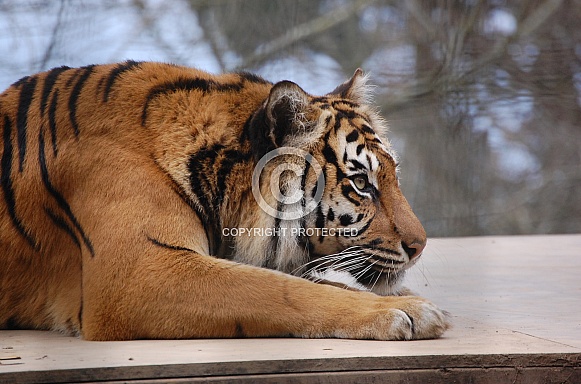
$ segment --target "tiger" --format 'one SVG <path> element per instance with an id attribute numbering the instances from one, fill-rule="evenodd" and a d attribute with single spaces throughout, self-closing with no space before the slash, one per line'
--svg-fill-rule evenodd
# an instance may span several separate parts
<path id="1" fill-rule="evenodd" d="M 387 138 L 387 124 L 372 100 L 368 76 L 359 68 L 351 78 L 324 96 L 313 96 L 291 81 L 271 82 L 249 72 L 214 74 L 176 64 L 130 61 L 73 68 L 63 66 L 19 79 L 0 95 L 0 321 L 0 329 L 27 329 L 50 330 L 89 340 L 175 339 L 280 337 L 402 340 L 439 338 L 450 326 L 450 314 L 401 286 L 406 270 L 417 262 L 426 245 L 426 233 L 399 188 L 399 161 Z"/>

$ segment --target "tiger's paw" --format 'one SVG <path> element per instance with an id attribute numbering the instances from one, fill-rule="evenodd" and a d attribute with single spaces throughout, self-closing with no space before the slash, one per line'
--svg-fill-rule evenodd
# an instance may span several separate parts
<path id="1" fill-rule="evenodd" d="M 392 340 L 407 340 L 432 339 L 440 337 L 451 325 L 449 313 L 442 310 L 429 301 L 419 297 L 410 296 L 395 298 L 384 298 L 385 301 L 361 319 L 364 323 L 359 325 L 351 324 L 354 328 L 349 327 L 353 333 L 345 330 L 339 332 L 337 336 L 342 337 L 361 339 Z"/>
<path id="2" fill-rule="evenodd" d="M 449 313 L 442 310 L 432 303 L 426 300 L 415 297 L 407 297 L 403 305 L 390 309 L 389 317 L 392 317 L 391 324 L 389 328 L 389 339 L 398 340 L 431 339 L 440 337 L 451 325 Z"/>

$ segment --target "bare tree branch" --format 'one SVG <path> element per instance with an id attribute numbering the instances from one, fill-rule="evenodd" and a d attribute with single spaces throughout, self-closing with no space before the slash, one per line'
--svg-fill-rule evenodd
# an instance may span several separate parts
<path id="1" fill-rule="evenodd" d="M 363 9 L 378 1 L 376 0 L 355 0 L 357 1 L 347 2 L 347 5 L 335 8 L 330 12 L 302 24 L 297 25 L 289 30 L 283 35 L 274 39 L 269 42 L 258 47 L 253 55 L 244 59 L 244 61 L 234 69 L 241 69 L 245 67 L 251 67 L 261 62 L 297 42 L 321 33 L 344 21 L 353 15 L 358 13 Z"/>
<path id="2" fill-rule="evenodd" d="M 385 104 L 385 109 L 394 109 L 408 103 L 412 100 L 434 92 L 439 89 L 445 84 L 449 88 L 455 88 L 460 87 L 467 78 L 502 57 L 510 44 L 533 33 L 547 21 L 556 11 L 562 3 L 562 0 L 548 0 L 539 6 L 525 19 L 519 23 L 516 32 L 510 36 L 499 38 L 495 43 L 491 49 L 470 65 L 466 70 L 446 71 L 446 68 L 452 63 L 452 58 L 447 57 L 442 67 L 435 71 L 420 79 L 411 87 L 388 98 Z M 473 27 L 476 17 L 470 17 L 470 21 L 465 23 L 463 27 L 464 32 L 457 36 L 456 44 L 462 45 L 464 43 L 458 39 L 460 36 L 464 38 L 466 31 Z M 414 10 L 413 17 L 428 17 L 416 11 L 416 7 L 410 7 Z M 429 21 L 419 23 L 425 26 L 429 31 Z M 457 58 L 458 47 L 454 50 Z M 449 55 L 453 50 L 448 50 Z"/>
<path id="3" fill-rule="evenodd" d="M 39 65 L 39 70 L 45 69 L 47 65 L 52 56 L 53 51 L 56 45 L 58 33 L 61 27 L 62 22 L 62 18 L 64 11 L 66 0 L 61 0 L 59 9 L 56 21 L 51 34 L 51 39 L 49 43 L 41 61 Z"/>
<path id="4" fill-rule="evenodd" d="M 217 25 L 214 12 L 210 9 L 206 9 L 200 13 L 199 21 L 202 26 L 208 43 L 220 67 L 220 72 L 224 72 L 228 69 L 224 57 L 227 50 L 227 45 L 220 29 Z"/>

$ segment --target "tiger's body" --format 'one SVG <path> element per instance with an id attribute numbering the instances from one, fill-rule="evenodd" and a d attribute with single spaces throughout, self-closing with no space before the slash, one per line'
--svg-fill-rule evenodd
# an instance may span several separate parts
<path id="1" fill-rule="evenodd" d="M 292 82 L 271 83 L 247 73 L 214 76 L 197 70 L 166 64 L 129 62 L 72 69 L 63 67 L 21 79 L 0 96 L 0 274 L 0 329 L 26 328 L 59 330 L 91 340 L 120 340 L 146 338 L 246 337 L 277 336 L 395 339 L 431 338 L 440 336 L 448 327 L 447 315 L 425 299 L 412 296 L 397 296 L 403 271 L 417 260 L 425 244 L 425 233 L 398 188 L 395 157 L 388 145 L 381 119 L 366 103 L 364 77 L 359 73 L 325 97 L 312 97 Z M 265 174 L 255 180 L 266 203 L 283 211 L 273 216 L 261 209 L 252 191 L 253 172 L 262 157 L 271 151 L 287 148 L 303 150 L 307 158 L 284 153 L 265 165 Z M 365 293 L 312 282 L 341 269 L 347 271 Z M 277 185 L 285 196 L 299 190 L 302 199 L 285 205 L 267 182 L 286 163 L 300 171 L 281 174 Z M 271 235 L 226 236 L 226 229 L 273 228 Z M 356 235 L 324 236 L 304 229 L 356 229 Z M 315 202 L 315 188 L 323 179 L 324 189 Z M 293 210 L 301 214 L 296 218 L 282 217 Z"/>

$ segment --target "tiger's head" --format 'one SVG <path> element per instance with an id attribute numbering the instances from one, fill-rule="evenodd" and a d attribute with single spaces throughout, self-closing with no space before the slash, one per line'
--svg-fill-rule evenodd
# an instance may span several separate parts
<path id="1" fill-rule="evenodd" d="M 369 87 L 361 70 L 357 70 L 352 78 L 323 97 L 315 97 L 308 94 L 295 83 L 284 81 L 274 85 L 268 98 L 251 120 L 251 140 L 257 162 L 253 178 L 253 192 L 264 214 L 271 217 L 270 225 L 275 229 L 262 265 L 314 280 L 343 285 L 353 288 L 369 290 L 382 295 L 397 294 L 404 271 L 416 262 L 426 245 L 426 233 L 399 188 L 397 158 L 386 137 L 386 124 L 374 107 L 370 106 Z"/>

